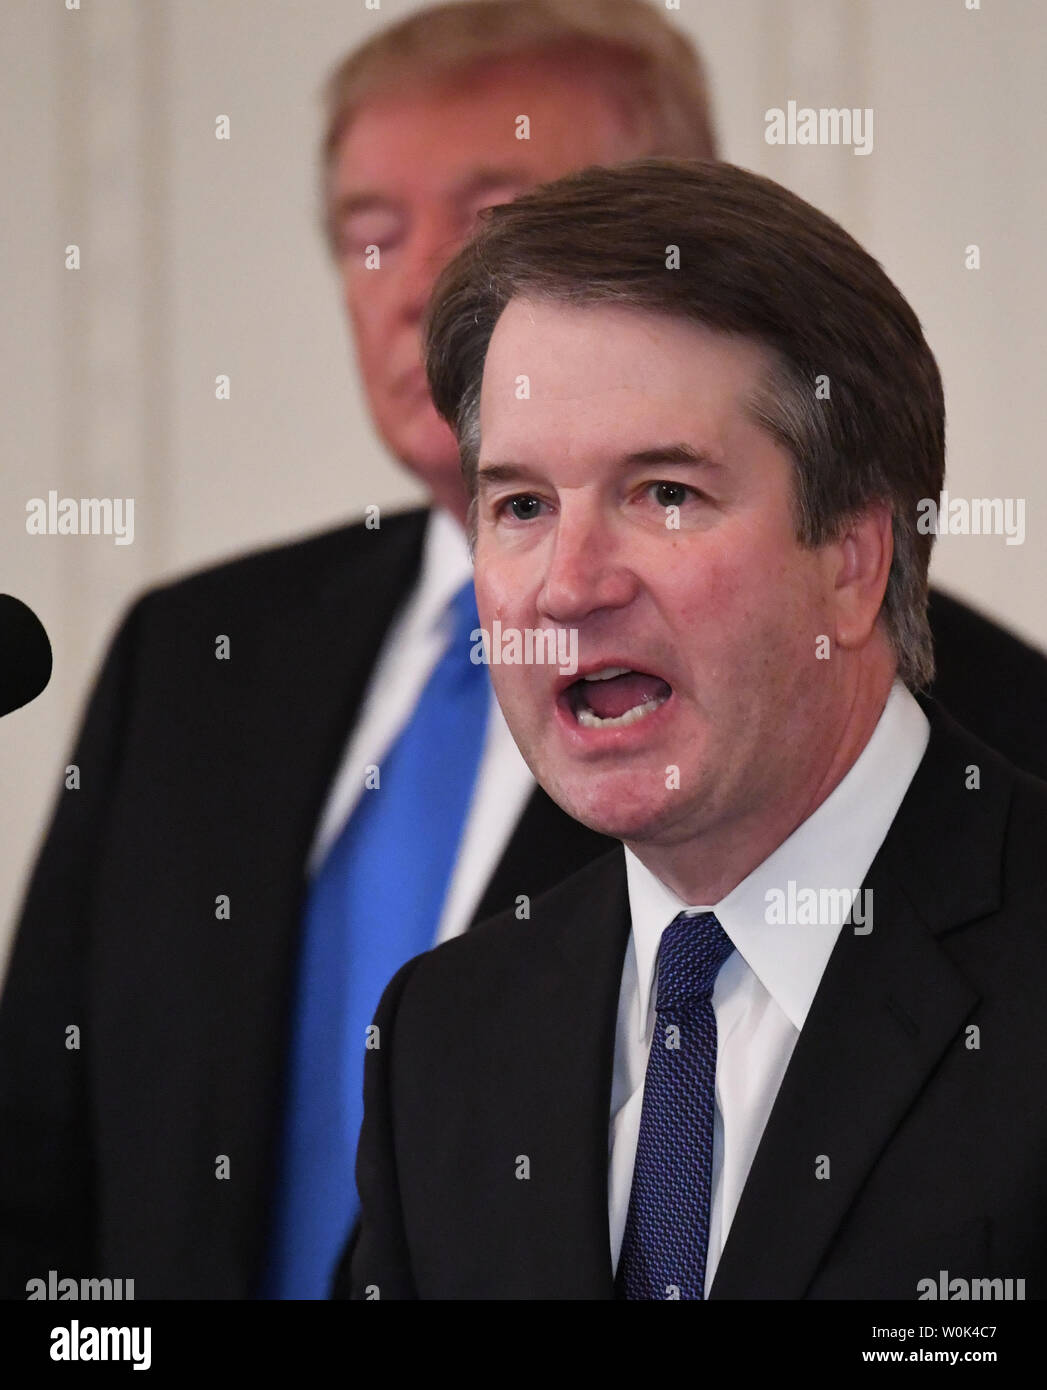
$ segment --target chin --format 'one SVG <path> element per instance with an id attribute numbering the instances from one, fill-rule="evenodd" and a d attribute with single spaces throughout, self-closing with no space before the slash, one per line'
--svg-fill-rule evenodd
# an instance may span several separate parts
<path id="1" fill-rule="evenodd" d="M 544 785 L 549 795 L 568 815 L 598 833 L 623 841 L 647 839 L 657 834 L 662 827 L 671 822 L 678 810 L 677 804 L 671 800 L 673 793 L 662 790 L 661 795 L 642 797 L 636 794 L 635 779 L 630 779 L 630 784 L 624 787 L 611 785 L 578 787 L 559 786 L 548 780 Z"/>

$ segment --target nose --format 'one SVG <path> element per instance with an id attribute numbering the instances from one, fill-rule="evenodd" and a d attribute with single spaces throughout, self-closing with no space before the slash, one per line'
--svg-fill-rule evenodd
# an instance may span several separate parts
<path id="1" fill-rule="evenodd" d="M 536 602 L 539 614 L 555 625 L 577 626 L 602 610 L 615 610 L 627 606 L 636 596 L 639 586 L 637 577 L 627 564 L 613 526 L 601 513 L 596 501 L 573 501 L 561 499 L 561 506 L 546 568 Z"/>

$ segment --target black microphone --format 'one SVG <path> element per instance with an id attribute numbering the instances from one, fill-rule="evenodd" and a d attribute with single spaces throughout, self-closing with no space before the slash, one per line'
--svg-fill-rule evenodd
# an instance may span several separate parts
<path id="1" fill-rule="evenodd" d="M 48 684 L 52 671 L 52 648 L 44 627 L 30 608 L 18 599 L 6 594 L 0 594 L 0 717 L 26 705 L 38 696 Z"/>

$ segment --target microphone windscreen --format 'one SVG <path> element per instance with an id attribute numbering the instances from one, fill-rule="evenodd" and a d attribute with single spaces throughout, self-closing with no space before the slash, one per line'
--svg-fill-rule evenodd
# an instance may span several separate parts
<path id="1" fill-rule="evenodd" d="M 44 627 L 30 608 L 18 599 L 6 594 L 0 594 L 0 717 L 26 705 L 38 696 L 48 684 L 52 671 L 52 648 Z"/>

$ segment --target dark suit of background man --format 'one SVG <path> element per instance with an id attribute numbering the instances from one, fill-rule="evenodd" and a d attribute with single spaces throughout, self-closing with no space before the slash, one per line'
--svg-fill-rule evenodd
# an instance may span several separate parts
<path id="1" fill-rule="evenodd" d="M 874 260 L 835 223 L 776 184 L 725 164 L 655 159 L 576 174 L 500 208 L 435 289 L 428 361 L 434 402 L 457 427 L 476 506 L 475 591 L 484 628 L 576 630 L 580 667 L 572 677 L 549 665 L 491 665 L 495 693 L 534 776 L 566 812 L 624 844 L 542 897 L 524 924 L 511 911 L 402 967 L 383 996 L 368 1064 L 358 1170 L 363 1226 L 350 1266 L 352 1294 L 366 1298 L 916 1298 L 942 1280 L 1022 1280 L 1020 1298 L 1047 1295 L 1047 1044 L 1041 1020 L 1047 984 L 1047 784 L 1016 769 L 915 692 L 927 683 L 933 655 L 924 609 L 931 537 L 917 532 L 920 499 L 939 496 L 944 474 L 944 406 L 938 368 L 911 309 Z M 816 400 L 814 362 L 832 379 L 832 404 Z M 665 227 L 680 250 L 678 266 L 665 266 Z"/>
<path id="2" fill-rule="evenodd" d="M 578 166 L 654 153 L 714 154 L 713 133 L 697 58 L 660 9 L 624 0 L 434 7 L 388 29 L 346 61 L 331 82 L 324 153 L 331 237 L 372 413 L 388 447 L 430 490 L 430 507 L 258 553 L 145 595 L 123 621 L 91 701 L 74 755 L 83 787 L 64 793 L 27 895 L 0 1016 L 0 1266 L 3 1290 L 19 1298 L 41 1270 L 134 1277 L 139 1296 L 217 1297 L 320 1292 L 356 1203 L 350 1179 L 364 1020 L 394 968 L 421 948 L 554 883 L 607 848 L 607 842 L 564 816 L 533 783 L 493 705 L 484 717 L 483 670 L 456 659 L 450 633 L 468 629 L 470 565 L 461 528 L 466 508 L 454 438 L 427 400 L 418 329 L 433 277 L 471 230 L 478 210 Z M 1046 683 L 1042 658 L 960 606 L 941 598 L 950 641 L 938 654 L 950 697 L 963 706 L 984 698 L 982 731 L 1033 758 L 1029 701 Z M 970 682 L 961 666 L 990 642 L 995 680 Z M 230 660 L 215 660 L 217 635 L 229 635 Z M 69 1025 L 81 1028 L 80 1050 L 66 1048 Z M 377 764 L 381 789 L 363 790 Z M 443 750 L 442 766 L 416 750 Z"/>

